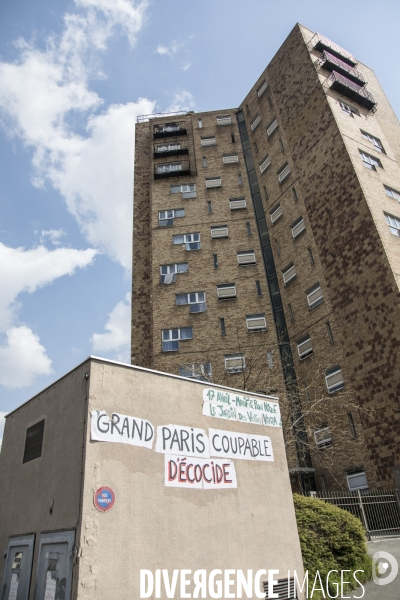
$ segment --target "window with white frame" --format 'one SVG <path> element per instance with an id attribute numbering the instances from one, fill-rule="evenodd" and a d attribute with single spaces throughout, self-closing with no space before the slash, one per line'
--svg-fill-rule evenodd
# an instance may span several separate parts
<path id="1" fill-rule="evenodd" d="M 289 176 L 290 172 L 290 168 L 287 162 L 277 171 L 278 179 L 279 183 L 281 183 Z"/>
<path id="2" fill-rule="evenodd" d="M 246 367 L 244 354 L 240 353 L 235 354 L 229 354 L 224 356 L 225 364 L 225 373 L 235 373 L 244 372 Z"/>
<path id="3" fill-rule="evenodd" d="M 296 271 L 294 263 L 291 263 L 285 267 L 282 272 L 285 287 L 288 283 L 290 283 L 295 277 L 296 279 Z"/>
<path id="4" fill-rule="evenodd" d="M 184 244 L 186 249 L 188 251 L 201 249 L 200 240 L 200 233 L 188 233 L 190 234 L 185 234 L 173 235 L 173 245 Z"/>
<path id="5" fill-rule="evenodd" d="M 260 115 L 258 115 L 251 121 L 250 126 L 251 130 L 254 131 L 259 124 L 261 120 L 261 119 Z"/>
<path id="6" fill-rule="evenodd" d="M 192 327 L 186 327 L 182 328 L 167 329 L 162 330 L 162 352 L 178 351 L 180 347 L 180 341 L 189 340 L 193 338 L 193 334 Z"/>
<path id="7" fill-rule="evenodd" d="M 183 377 L 189 378 L 201 381 L 210 381 L 212 377 L 212 370 L 211 363 L 189 363 L 191 364 L 186 364 L 179 367 L 179 375 Z"/>
<path id="8" fill-rule="evenodd" d="M 378 167 L 382 168 L 382 164 L 380 160 L 379 159 L 364 152 L 360 150 L 359 151 L 360 155 L 365 166 L 370 169 L 375 170 L 377 166 Z"/>
<path id="9" fill-rule="evenodd" d="M 386 153 L 380 140 L 380 139 L 360 129 L 362 137 L 367 140 L 373 144 L 376 150 L 382 153 Z"/>
<path id="10" fill-rule="evenodd" d="M 170 284 L 176 282 L 176 275 L 180 273 L 184 273 L 188 272 L 188 262 L 179 263 L 164 265 L 160 265 L 160 283 L 165 284 Z"/>
<path id="11" fill-rule="evenodd" d="M 328 393 L 333 393 L 343 388 L 344 384 L 342 372 L 340 366 L 334 366 L 334 367 L 327 369 L 325 373 L 325 379 Z"/>
<path id="12" fill-rule="evenodd" d="M 201 145 L 204 146 L 209 146 L 216 145 L 216 139 L 213 135 L 212 137 L 205 137 L 201 138 Z"/>
<path id="13" fill-rule="evenodd" d="M 293 239 L 296 239 L 304 230 L 305 232 L 305 225 L 303 217 L 299 217 L 291 226 L 292 235 Z"/>
<path id="14" fill-rule="evenodd" d="M 206 184 L 206 188 L 211 188 L 220 187 L 222 186 L 222 182 L 220 177 L 208 178 L 205 180 Z"/>
<path id="15" fill-rule="evenodd" d="M 273 224 L 283 215 L 282 208 L 280 205 L 281 204 L 278 204 L 270 211 L 270 215 L 272 224 Z"/>
<path id="16" fill-rule="evenodd" d="M 183 184 L 181 185 L 174 185 L 170 186 L 170 193 L 182 193 L 182 194 L 186 193 L 195 192 L 196 190 L 196 185 L 194 184 Z"/>
<path id="17" fill-rule="evenodd" d="M 400 202 L 400 192 L 397 191 L 385 185 L 384 187 L 385 189 L 386 194 L 390 197 Z"/>
<path id="18" fill-rule="evenodd" d="M 263 160 L 259 164 L 260 172 L 263 173 L 270 165 L 270 159 L 268 155 L 267 156 L 263 158 Z"/>
<path id="19" fill-rule="evenodd" d="M 241 265 L 245 265 L 256 264 L 256 260 L 255 253 L 253 250 L 247 250 L 249 251 L 245 251 L 237 252 L 237 256 L 238 264 Z"/>
<path id="20" fill-rule="evenodd" d="M 238 155 L 236 154 L 231 154 L 227 155 L 223 155 L 223 164 L 229 164 L 238 163 L 239 161 Z"/>
<path id="21" fill-rule="evenodd" d="M 327 425 L 327 427 L 322 428 L 314 432 L 314 437 L 317 449 L 321 449 L 326 448 L 332 446 L 332 441 L 330 429 Z"/>
<path id="22" fill-rule="evenodd" d="M 173 172 L 177 172 L 182 170 L 182 163 L 175 162 L 177 163 L 171 163 L 159 164 L 156 166 L 157 174 L 161 174 Z"/>
<path id="23" fill-rule="evenodd" d="M 309 307 L 310 310 L 314 308 L 324 301 L 323 296 L 322 290 L 319 283 L 317 283 L 314 285 L 306 291 L 307 299 Z"/>
<path id="24" fill-rule="evenodd" d="M 389 226 L 390 232 L 394 235 L 400 237 L 400 218 L 384 213 Z"/>
<path id="25" fill-rule="evenodd" d="M 263 93 L 264 93 L 267 88 L 267 82 L 264 80 L 257 90 L 257 93 L 258 97 L 261 97 Z"/>
<path id="26" fill-rule="evenodd" d="M 235 283 L 230 283 L 228 284 L 223 284 L 217 285 L 217 295 L 219 299 L 233 299 L 237 297 L 236 288 Z"/>
<path id="27" fill-rule="evenodd" d="M 278 125 L 278 123 L 276 119 L 275 119 L 268 125 L 267 129 L 267 133 L 268 137 L 272 135 L 273 132 L 277 129 Z"/>
<path id="28" fill-rule="evenodd" d="M 204 312 L 207 310 L 206 303 L 206 296 L 205 292 L 194 292 L 190 293 L 184 293 L 176 294 L 176 305 L 179 306 L 185 305 L 189 305 L 191 313 L 195 313 Z"/>
<path id="29" fill-rule="evenodd" d="M 159 211 L 159 226 L 173 226 L 173 222 L 175 218 L 180 218 L 185 216 L 185 212 L 184 209 L 170 209 L 172 210 Z"/>
<path id="30" fill-rule="evenodd" d="M 229 198 L 230 209 L 233 210 L 245 209 L 246 207 L 246 199 L 244 198 L 231 198 L 230 200 Z"/>
<path id="31" fill-rule="evenodd" d="M 355 472 L 346 474 L 349 489 L 350 491 L 365 490 L 369 489 L 368 483 L 366 475 L 364 471 L 359 471 Z"/>
<path id="32" fill-rule="evenodd" d="M 221 225 L 219 226 L 214 226 L 210 228 L 211 236 L 213 238 L 217 238 L 228 237 L 228 229 L 227 225 Z"/>
<path id="33" fill-rule="evenodd" d="M 231 116 L 219 116 L 221 117 L 216 117 L 217 125 L 220 126 L 229 125 L 232 123 L 232 119 Z"/>
<path id="34" fill-rule="evenodd" d="M 263 331 L 267 329 L 265 314 L 261 314 L 246 315 L 246 325 L 249 332 Z"/>
<path id="35" fill-rule="evenodd" d="M 173 143 L 163 144 L 159 144 L 157 147 L 157 152 L 161 153 L 165 152 L 174 151 L 181 149 L 181 145 L 178 141 Z"/>
<path id="36" fill-rule="evenodd" d="M 360 116 L 359 110 L 355 108 L 344 102 L 340 101 L 339 100 L 339 104 L 343 112 L 344 112 L 348 115 L 353 117 L 355 113 L 355 115 Z"/>
<path id="37" fill-rule="evenodd" d="M 312 355 L 313 353 L 312 343 L 309 335 L 307 333 L 307 335 L 297 342 L 297 349 L 299 357 L 300 360 L 304 359 Z"/>

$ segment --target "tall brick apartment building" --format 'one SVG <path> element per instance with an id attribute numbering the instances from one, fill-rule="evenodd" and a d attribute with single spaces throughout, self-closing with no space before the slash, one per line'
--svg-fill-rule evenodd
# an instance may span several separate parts
<path id="1" fill-rule="evenodd" d="M 190 377 L 210 379 L 228 386 L 280 395 L 291 480 L 305 489 L 386 487 L 399 486 L 400 399 L 400 126 L 372 70 L 333 42 L 298 23 L 238 108 L 139 119 L 136 130 L 132 311 L 132 363 Z"/>

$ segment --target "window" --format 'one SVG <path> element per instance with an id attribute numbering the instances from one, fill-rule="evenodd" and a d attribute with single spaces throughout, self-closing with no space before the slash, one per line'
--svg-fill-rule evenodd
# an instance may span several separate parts
<path id="1" fill-rule="evenodd" d="M 314 265 L 315 263 L 315 262 L 312 251 L 310 247 L 307 248 L 310 262 L 311 265 Z"/>
<path id="2" fill-rule="evenodd" d="M 286 151 L 285 150 L 283 142 L 281 138 L 279 138 L 279 142 L 280 146 L 282 152 Z"/>
<path id="3" fill-rule="evenodd" d="M 261 120 L 261 117 L 258 115 L 251 121 L 250 126 L 251 130 L 254 131 L 259 124 Z"/>
<path id="4" fill-rule="evenodd" d="M 233 210 L 245 209 L 246 207 L 246 202 L 245 198 L 231 198 L 233 199 L 229 199 L 230 209 Z"/>
<path id="5" fill-rule="evenodd" d="M 295 320 L 294 315 L 291 304 L 289 303 L 288 305 L 289 311 L 291 322 L 294 322 Z"/>
<path id="6" fill-rule="evenodd" d="M 285 286 L 296 277 L 296 270 L 294 264 L 295 263 L 290 263 L 282 272 Z"/>
<path id="7" fill-rule="evenodd" d="M 231 284 L 223 284 L 217 285 L 217 294 L 219 299 L 232 299 L 236 298 L 236 287 L 234 283 L 229 283 Z"/>
<path id="8" fill-rule="evenodd" d="M 178 150 L 181 148 L 181 144 L 178 142 L 174 142 L 176 143 L 163 144 L 159 144 L 157 147 L 157 152 L 161 153 L 166 152 Z"/>
<path id="9" fill-rule="evenodd" d="M 245 359 L 244 354 L 238 353 L 240 354 L 229 354 L 224 356 L 225 364 L 225 369 L 226 373 L 236 373 L 245 371 Z"/>
<path id="10" fill-rule="evenodd" d="M 276 250 L 279 257 L 281 254 L 281 252 L 279 243 L 277 239 L 275 239 Z"/>
<path id="11" fill-rule="evenodd" d="M 267 133 L 268 137 L 272 135 L 273 132 L 277 129 L 278 125 L 277 121 L 274 117 L 274 120 L 268 125 L 267 129 Z"/>
<path id="12" fill-rule="evenodd" d="M 22 462 L 26 463 L 40 457 L 42 453 L 42 449 L 44 432 L 45 419 L 26 429 L 26 435 L 24 453 Z"/>
<path id="13" fill-rule="evenodd" d="M 232 143 L 236 143 L 235 137 L 234 133 L 231 133 L 231 139 Z"/>
<path id="14" fill-rule="evenodd" d="M 375 170 L 376 170 L 376 166 L 382 168 L 382 165 L 380 160 L 360 150 L 359 149 L 360 155 L 365 166 L 370 169 Z"/>
<path id="15" fill-rule="evenodd" d="M 261 163 L 259 164 L 260 170 L 260 172 L 263 173 L 270 165 L 270 159 L 268 155 L 261 161 Z"/>
<path id="16" fill-rule="evenodd" d="M 291 226 L 292 233 L 293 239 L 296 239 L 305 229 L 305 225 L 304 221 L 302 217 L 301 217 L 295 221 Z"/>
<path id="17" fill-rule="evenodd" d="M 218 259 L 217 254 L 213 254 L 214 269 L 217 269 L 219 267 L 218 263 Z"/>
<path id="18" fill-rule="evenodd" d="M 295 188 L 293 186 L 292 191 L 294 199 L 294 200 L 297 204 L 298 201 L 298 198 L 297 193 Z"/>
<path id="19" fill-rule="evenodd" d="M 386 153 L 380 140 L 380 139 L 360 129 L 362 137 L 367 140 L 373 144 L 376 150 L 382 153 Z"/>
<path id="20" fill-rule="evenodd" d="M 273 355 L 271 350 L 268 350 L 267 353 L 267 358 L 269 369 L 273 370 L 271 369 L 275 368 L 273 366 Z"/>
<path id="21" fill-rule="evenodd" d="M 339 104 L 343 112 L 344 112 L 350 116 L 353 117 L 355 113 L 355 115 L 360 116 L 359 110 L 341 101 L 339 101 Z"/>
<path id="22" fill-rule="evenodd" d="M 159 226 L 173 226 L 174 217 L 175 218 L 185 217 L 185 213 L 184 209 L 170 209 L 172 210 L 160 211 L 159 212 Z"/>
<path id="23" fill-rule="evenodd" d="M 270 212 L 270 215 L 272 224 L 274 224 L 282 215 L 282 209 L 280 205 L 281 204 L 277 204 Z"/>
<path id="24" fill-rule="evenodd" d="M 262 292 L 260 282 L 259 280 L 256 280 L 256 286 L 257 294 L 258 296 L 262 296 Z"/>
<path id="25" fill-rule="evenodd" d="M 263 186 L 264 193 L 266 201 L 267 200 L 268 200 L 269 197 L 268 192 L 266 186 Z"/>
<path id="26" fill-rule="evenodd" d="M 195 313 L 204 312 L 207 310 L 206 303 L 206 297 L 205 292 L 196 292 L 192 293 L 186 293 L 176 294 L 176 306 L 186 305 L 190 305 L 190 313 Z"/>
<path id="27" fill-rule="evenodd" d="M 248 331 L 254 332 L 266 330 L 267 328 L 265 314 L 255 314 L 251 315 L 246 315 L 246 324 Z"/>
<path id="28" fill-rule="evenodd" d="M 201 128 L 203 127 L 202 120 L 203 119 L 198 119 L 198 127 Z"/>
<path id="29" fill-rule="evenodd" d="M 228 164 L 237 163 L 239 162 L 238 155 L 234 154 L 229 154 L 231 155 L 223 155 L 223 164 Z"/>
<path id="30" fill-rule="evenodd" d="M 182 193 L 182 198 L 187 199 L 196 197 L 196 185 L 194 184 L 184 184 L 182 185 L 174 185 L 170 187 L 170 192 L 173 193 Z"/>
<path id="31" fill-rule="evenodd" d="M 400 219 L 391 215 L 384 213 L 387 221 L 389 225 L 389 228 L 392 234 L 397 236 L 400 237 Z"/>
<path id="32" fill-rule="evenodd" d="M 201 381 L 210 381 L 212 377 L 212 372 L 211 363 L 190 363 L 179 367 L 179 375 L 183 377 L 189 378 Z"/>
<path id="33" fill-rule="evenodd" d="M 271 97 L 268 97 L 269 104 L 271 108 L 273 107 L 273 103 L 272 102 Z"/>
<path id="34" fill-rule="evenodd" d="M 264 80 L 258 89 L 257 88 L 257 93 L 258 97 L 261 97 L 263 93 L 264 93 L 267 88 L 267 84 L 265 80 Z"/>
<path id="35" fill-rule="evenodd" d="M 165 284 L 170 284 L 176 282 L 176 274 L 180 273 L 184 273 L 188 272 L 188 263 L 175 263 L 177 264 L 161 265 L 160 268 L 160 283 Z"/>
<path id="36" fill-rule="evenodd" d="M 241 265 L 255 264 L 256 260 L 254 251 L 247 251 L 243 252 L 237 252 L 237 256 L 238 264 Z"/>
<path id="37" fill-rule="evenodd" d="M 198 250 L 201 248 L 200 241 L 200 233 L 192 233 L 188 234 L 173 235 L 173 245 L 181 244 L 185 244 L 185 249 L 188 251 L 194 250 Z"/>
<path id="38" fill-rule="evenodd" d="M 332 330 L 331 326 L 329 322 L 326 322 L 326 324 L 329 340 L 332 343 L 334 343 L 334 339 Z"/>
<path id="39" fill-rule="evenodd" d="M 207 201 L 207 210 L 208 214 L 212 214 L 212 203 L 211 201 Z"/>
<path id="40" fill-rule="evenodd" d="M 324 427 L 324 428 L 317 430 L 314 432 L 314 436 L 317 448 L 320 449 L 326 448 L 332 446 L 332 442 L 331 435 L 329 427 Z"/>
<path id="41" fill-rule="evenodd" d="M 387 186 L 384 186 L 386 194 L 390 197 L 397 200 L 399 203 L 400 201 L 400 192 L 397 191 Z"/>
<path id="42" fill-rule="evenodd" d="M 221 187 L 222 183 L 221 178 L 219 177 L 215 178 L 210 178 L 206 179 L 206 188 L 210 188 Z"/>
<path id="43" fill-rule="evenodd" d="M 201 138 L 201 145 L 204 146 L 209 146 L 216 145 L 216 138 L 214 137 L 204 137 L 206 138 Z"/>
<path id="44" fill-rule="evenodd" d="M 243 185 L 242 177 L 241 174 L 238 174 L 238 185 L 241 185 L 239 186 Z"/>
<path id="45" fill-rule="evenodd" d="M 285 163 L 279 170 L 277 173 L 279 183 L 282 183 L 287 177 L 290 173 L 290 168 L 288 164 L 289 163 Z"/>
<path id="46" fill-rule="evenodd" d="M 232 123 L 232 119 L 231 116 L 222 116 L 216 118 L 218 127 L 219 126 L 229 125 Z"/>
<path id="47" fill-rule="evenodd" d="M 325 377 L 327 389 L 329 393 L 336 392 L 344 387 L 344 383 L 342 374 L 340 366 L 336 366 L 326 370 Z"/>
<path id="48" fill-rule="evenodd" d="M 165 352 L 174 351 L 178 351 L 180 346 L 180 341 L 188 340 L 193 338 L 192 327 L 187 327 L 183 328 L 170 329 L 162 330 L 162 351 Z"/>
<path id="49" fill-rule="evenodd" d="M 366 475 L 364 471 L 359 471 L 351 474 L 347 474 L 347 480 L 350 491 L 355 491 L 359 490 L 368 489 L 368 484 Z"/>
<path id="50" fill-rule="evenodd" d="M 323 296 L 321 288 L 319 283 L 317 283 L 308 290 L 306 291 L 307 299 L 309 307 L 310 310 L 314 308 L 324 301 Z"/>
<path id="51" fill-rule="evenodd" d="M 177 172 L 182 170 L 182 163 L 175 162 L 177 163 L 171 163 L 159 164 L 156 166 L 157 174 L 161 174 L 173 172 Z"/>
<path id="52" fill-rule="evenodd" d="M 354 423 L 353 418 L 351 413 L 347 413 L 348 418 L 349 422 L 350 429 L 352 437 L 357 437 L 357 433 L 356 432 Z"/>
<path id="53" fill-rule="evenodd" d="M 206 168 L 207 166 L 207 159 L 208 158 L 204 157 L 202 159 L 203 168 Z"/>
<path id="54" fill-rule="evenodd" d="M 255 154 L 256 153 L 258 153 L 258 146 L 255 140 L 253 145 L 254 145 Z"/>
<path id="55" fill-rule="evenodd" d="M 246 222 L 247 235 L 250 237 L 251 235 L 252 237 L 251 227 L 250 222 Z"/>
<path id="56" fill-rule="evenodd" d="M 314 353 L 313 352 L 311 340 L 309 335 L 307 333 L 307 335 L 297 342 L 297 349 L 299 357 L 300 361 L 301 360 L 310 356 Z"/>
<path id="57" fill-rule="evenodd" d="M 228 237 L 228 227 L 225 225 L 220 226 L 211 227 L 210 229 L 211 233 L 211 237 L 214 238 Z"/>
<path id="58" fill-rule="evenodd" d="M 226 335 L 225 322 L 224 318 L 220 317 L 219 322 L 220 320 L 220 325 L 221 335 Z"/>

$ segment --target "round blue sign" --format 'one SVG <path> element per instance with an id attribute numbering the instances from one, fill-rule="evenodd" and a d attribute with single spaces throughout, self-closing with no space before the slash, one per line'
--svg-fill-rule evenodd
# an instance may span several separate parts
<path id="1" fill-rule="evenodd" d="M 109 510 L 114 506 L 115 500 L 115 495 L 114 491 L 110 488 L 106 486 L 101 486 L 94 494 L 94 505 L 96 509 L 102 512 L 105 512 Z"/>

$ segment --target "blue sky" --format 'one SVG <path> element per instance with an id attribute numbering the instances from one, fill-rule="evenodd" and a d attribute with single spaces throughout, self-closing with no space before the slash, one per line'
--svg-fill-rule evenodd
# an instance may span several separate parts
<path id="1" fill-rule="evenodd" d="M 400 111 L 400 83 L 397 60 L 400 5 L 396 0 L 381 0 L 380 4 L 364 0 L 309 1 L 229 0 L 150 0 L 34 0 L 15 0 L 1 3 L 0 14 L 0 435 L 2 416 L 92 354 L 129 362 L 130 269 L 131 251 L 134 127 L 137 115 L 172 110 L 214 110 L 238 105 L 297 22 L 318 31 L 353 53 L 359 60 L 374 69 L 397 115 Z"/>

